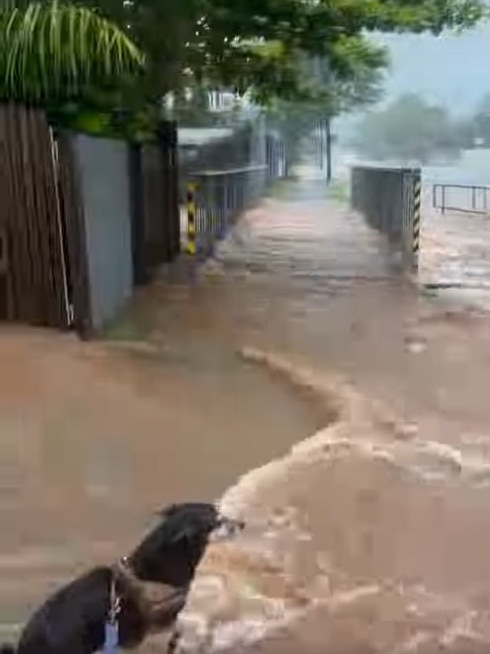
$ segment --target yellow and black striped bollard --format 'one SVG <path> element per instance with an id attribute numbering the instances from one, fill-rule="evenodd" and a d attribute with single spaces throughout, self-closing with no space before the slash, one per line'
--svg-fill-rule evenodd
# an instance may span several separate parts
<path id="1" fill-rule="evenodd" d="M 187 231 L 187 253 L 191 255 L 196 255 L 196 202 L 195 197 L 197 186 L 195 182 L 187 182 L 187 216 L 188 220 Z"/>

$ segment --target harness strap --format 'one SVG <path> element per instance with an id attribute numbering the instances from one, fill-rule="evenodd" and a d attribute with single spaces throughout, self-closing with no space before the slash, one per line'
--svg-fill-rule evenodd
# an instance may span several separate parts
<path id="1" fill-rule="evenodd" d="M 104 641 L 103 650 L 104 654 L 116 654 L 119 641 L 119 633 L 118 616 L 121 610 L 121 602 L 117 592 L 115 571 L 111 569 L 111 574 L 109 600 L 109 608 L 105 625 Z"/>

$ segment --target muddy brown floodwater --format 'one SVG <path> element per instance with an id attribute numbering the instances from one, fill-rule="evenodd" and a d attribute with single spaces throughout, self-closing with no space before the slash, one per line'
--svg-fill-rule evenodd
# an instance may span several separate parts
<path id="1" fill-rule="evenodd" d="M 0 332 L 0 524 L 0 637 L 14 637 L 19 624 L 48 591 L 93 562 L 112 559 L 132 545 L 159 505 L 177 499 L 220 497 L 225 511 L 247 518 L 247 529 L 234 543 L 209 547 L 181 619 L 181 651 L 192 652 L 430 653 L 438 651 L 479 652 L 490 647 L 490 404 L 488 397 L 490 350 L 490 318 L 485 312 L 463 310 L 458 298 L 422 297 L 397 275 L 399 261 L 357 217 L 327 199 L 317 183 L 304 181 L 245 217 L 207 265 L 196 271 L 173 269 L 137 298 L 129 314 L 110 333 L 117 343 L 81 344 L 58 334 L 11 330 Z M 154 637 L 141 650 L 164 652 L 164 639 Z"/>
<path id="2" fill-rule="evenodd" d="M 231 352 L 220 361 L 191 363 L 152 357 L 145 353 L 81 344 L 57 334 L 1 332 L 0 357 L 3 372 L 0 384 L 0 591 L 2 622 L 22 621 L 28 608 L 36 604 L 52 586 L 93 560 L 104 560 L 125 552 L 153 521 L 152 514 L 168 502 L 189 499 L 215 499 L 245 470 L 283 452 L 307 427 L 311 430 L 320 424 L 320 415 Z"/>

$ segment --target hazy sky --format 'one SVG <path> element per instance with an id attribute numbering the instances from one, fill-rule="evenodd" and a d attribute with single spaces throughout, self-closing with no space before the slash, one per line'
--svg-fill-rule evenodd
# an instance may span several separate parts
<path id="1" fill-rule="evenodd" d="M 390 47 L 392 66 L 386 82 L 387 100 L 393 99 L 402 93 L 408 91 L 419 92 L 432 101 L 446 105 L 455 113 L 459 113 L 472 110 L 481 97 L 490 91 L 490 23 L 460 35 L 444 35 L 437 38 L 427 35 L 384 36 L 380 40 Z"/>

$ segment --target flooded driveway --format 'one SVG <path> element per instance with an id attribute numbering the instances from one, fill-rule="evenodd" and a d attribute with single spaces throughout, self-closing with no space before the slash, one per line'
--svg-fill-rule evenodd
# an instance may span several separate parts
<path id="1" fill-rule="evenodd" d="M 1 377 L 1 460 L 0 613 L 6 637 L 48 590 L 93 561 L 111 559 L 132 544 L 156 507 L 170 500 L 221 496 L 225 510 L 246 517 L 250 526 L 236 543 L 208 549 L 182 621 L 185 651 L 381 653 L 477 650 L 490 644 L 490 575 L 485 558 L 490 544 L 489 405 L 490 321 L 486 314 L 462 311 L 456 301 L 420 296 L 397 273 L 399 261 L 359 219 L 328 199 L 317 181 L 312 189 L 300 184 L 250 212 L 203 269 L 173 269 L 137 298 L 129 315 L 110 331 L 117 344 L 79 344 L 57 335 L 5 332 L 0 335 L 1 361 L 10 374 Z M 155 639 L 142 649 L 163 652 L 162 641 Z"/>

